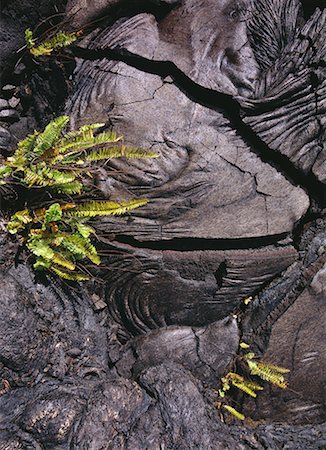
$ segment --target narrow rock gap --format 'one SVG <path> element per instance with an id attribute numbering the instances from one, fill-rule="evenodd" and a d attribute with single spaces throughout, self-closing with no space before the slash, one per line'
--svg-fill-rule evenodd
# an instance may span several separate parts
<path id="1" fill-rule="evenodd" d="M 246 250 L 263 248 L 270 245 L 275 245 L 287 237 L 289 233 L 283 233 L 277 235 L 252 238 L 224 239 L 187 238 L 174 238 L 169 240 L 151 241 L 140 241 L 131 236 L 121 235 L 116 235 L 115 240 L 117 243 L 126 244 L 136 248 L 140 248 L 156 250 L 169 250 L 182 251 L 221 250 L 244 249 Z"/>
<path id="2" fill-rule="evenodd" d="M 93 61 L 106 58 L 108 59 L 121 61 L 142 71 L 160 76 L 163 80 L 167 77 L 172 77 L 177 87 L 189 98 L 193 101 L 213 110 L 219 109 L 230 120 L 231 124 L 244 141 L 250 146 L 252 151 L 264 162 L 274 167 L 288 179 L 292 184 L 301 186 L 321 207 L 326 206 L 326 187 L 317 178 L 312 172 L 305 174 L 294 166 L 294 164 L 284 155 L 273 150 L 256 134 L 252 128 L 243 121 L 241 107 L 238 101 L 231 96 L 202 86 L 191 79 L 183 72 L 172 61 L 161 61 L 149 60 L 122 48 L 90 49 L 75 46 L 70 49 L 74 57 Z"/>

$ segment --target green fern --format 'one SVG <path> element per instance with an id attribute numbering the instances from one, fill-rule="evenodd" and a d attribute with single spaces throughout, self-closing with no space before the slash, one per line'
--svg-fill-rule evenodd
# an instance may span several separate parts
<path id="1" fill-rule="evenodd" d="M 49 123 L 42 133 L 34 132 L 19 143 L 17 149 L 13 155 L 7 159 L 5 165 L 0 167 L 0 182 L 2 186 L 14 178 L 29 188 L 45 188 L 57 193 L 71 195 L 82 193 L 82 173 L 80 166 L 101 160 L 124 157 L 129 158 L 153 158 L 158 156 L 157 154 L 124 146 L 102 147 L 103 145 L 116 144 L 123 139 L 113 131 L 105 131 L 94 136 L 93 131 L 103 127 L 102 122 L 83 126 L 74 132 L 62 133 L 70 121 L 68 116 L 60 116 Z"/>
<path id="2" fill-rule="evenodd" d="M 61 116 L 49 123 L 42 133 L 36 131 L 20 142 L 14 154 L 6 160 L 5 165 L 0 167 L 0 184 L 5 184 L 11 180 L 18 181 L 30 189 L 41 188 L 63 195 L 81 194 L 83 190 L 82 173 L 80 166 L 102 160 L 121 157 L 134 158 L 149 158 L 158 157 L 155 153 L 117 145 L 123 138 L 112 131 L 105 131 L 94 136 L 94 131 L 100 129 L 104 124 L 96 123 L 80 127 L 76 132 L 63 133 L 69 122 L 69 116 Z M 20 238 L 35 258 L 34 269 L 39 270 L 47 269 L 68 280 L 78 281 L 88 279 L 86 275 L 78 271 L 78 262 L 87 259 L 97 265 L 100 265 L 100 257 L 90 239 L 95 230 L 84 223 L 89 219 L 98 216 L 125 214 L 147 203 L 147 199 L 135 199 L 118 203 L 111 201 L 90 201 L 77 204 L 55 202 L 47 208 L 41 208 L 31 211 L 27 209 L 14 213 L 7 224 L 7 231 L 12 234 L 20 233 Z M 106 145 L 115 144 L 111 148 Z"/>
<path id="3" fill-rule="evenodd" d="M 33 34 L 31 30 L 29 28 L 25 30 L 25 40 L 27 48 L 30 49 L 34 47 L 35 45 L 35 40 L 33 38 Z"/>
<path id="4" fill-rule="evenodd" d="M 229 372 L 226 376 L 221 379 L 221 387 L 218 391 L 220 400 L 215 403 L 218 408 L 224 408 L 234 416 L 240 420 L 244 420 L 245 416 L 231 406 L 225 403 L 225 399 L 226 395 L 231 388 L 234 387 L 242 391 L 253 398 L 257 398 L 257 391 L 263 390 L 263 387 L 259 384 L 235 372 Z M 288 373 L 289 369 L 272 364 L 256 359 L 254 352 L 248 352 L 240 358 L 248 367 L 250 375 L 257 376 L 266 381 L 280 388 L 285 389 L 289 386 L 284 377 L 284 374 Z M 242 342 L 240 344 L 240 348 L 247 349 L 249 345 Z"/>
<path id="5" fill-rule="evenodd" d="M 16 234 L 17 232 L 25 229 L 27 224 L 31 223 L 33 219 L 32 218 L 29 213 L 28 209 L 24 209 L 24 210 L 16 212 L 16 213 L 12 215 L 7 225 L 7 229 L 10 234 Z"/>
<path id="6" fill-rule="evenodd" d="M 236 373 L 230 372 L 227 375 L 227 377 L 230 381 L 233 386 L 243 391 L 252 397 L 257 397 L 257 393 L 255 391 L 263 390 L 263 387 L 258 384 L 251 381 L 247 379 Z"/>
<path id="7" fill-rule="evenodd" d="M 99 216 L 118 215 L 122 215 L 144 205 L 148 204 L 148 200 L 144 199 L 135 199 L 127 202 L 123 202 L 119 203 L 111 201 L 96 201 L 86 202 L 82 204 L 78 205 L 74 208 L 65 212 L 65 215 L 72 217 L 94 217 Z"/>
<path id="8" fill-rule="evenodd" d="M 231 406 L 226 404 L 224 404 L 221 406 L 225 409 L 235 417 L 240 420 L 245 420 L 245 416 L 241 413 Z"/>
<path id="9" fill-rule="evenodd" d="M 77 40 L 80 33 L 76 32 L 70 33 L 59 32 L 51 38 L 36 46 L 32 31 L 29 29 L 25 29 L 25 39 L 26 45 L 32 55 L 36 57 L 41 56 L 49 56 L 55 49 L 69 46 L 70 45 Z"/>
<path id="10" fill-rule="evenodd" d="M 72 195 L 79 194 L 81 193 L 83 189 L 83 184 L 80 182 L 76 181 L 74 182 L 70 182 L 62 184 L 56 184 L 53 188 L 54 191 L 59 193 L 60 194 Z"/>
<path id="11" fill-rule="evenodd" d="M 80 273 L 63 270 L 55 265 L 50 266 L 50 271 L 57 275 L 61 278 L 71 281 L 86 281 L 90 279 L 90 277 L 84 274 Z"/>
<path id="12" fill-rule="evenodd" d="M 132 159 L 149 158 L 157 158 L 159 155 L 156 153 L 147 151 L 140 149 L 126 147 L 122 145 L 122 147 L 107 148 L 103 148 L 97 151 L 93 151 L 86 156 L 85 160 L 90 162 L 102 160 L 106 160 L 114 158 L 120 158 L 124 157 Z"/>
<path id="13" fill-rule="evenodd" d="M 250 359 L 246 361 L 251 374 L 259 376 L 263 380 L 267 381 L 280 388 L 285 389 L 289 386 L 285 379 L 283 374 L 287 372 L 287 369 L 281 367 L 281 372 L 278 370 L 279 368 L 276 369 L 277 366 L 272 366 L 273 368 L 270 367 L 269 364 L 261 361 L 254 361 Z"/>
<path id="14" fill-rule="evenodd" d="M 98 256 L 96 248 L 92 245 L 89 239 L 79 234 L 71 234 L 73 235 L 68 235 L 63 239 L 62 244 L 63 247 L 76 256 L 81 259 L 86 257 L 94 263 L 94 264 L 99 265 L 100 263 L 100 257 Z"/>
<path id="15" fill-rule="evenodd" d="M 48 124 L 43 132 L 36 139 L 36 145 L 34 146 L 33 153 L 38 156 L 42 155 L 45 151 L 49 149 L 53 146 L 60 136 L 63 130 L 69 122 L 69 116 L 60 116 L 52 121 Z"/>

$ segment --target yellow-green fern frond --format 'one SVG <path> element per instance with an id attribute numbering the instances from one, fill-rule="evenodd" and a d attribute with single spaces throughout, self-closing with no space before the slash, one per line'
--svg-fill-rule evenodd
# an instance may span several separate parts
<path id="1" fill-rule="evenodd" d="M 79 182 L 75 181 L 75 182 L 66 183 L 62 184 L 57 184 L 53 186 L 53 190 L 61 194 L 72 195 L 79 194 L 82 192 L 83 186 L 81 182 Z"/>
<path id="2" fill-rule="evenodd" d="M 42 133 L 38 136 L 36 140 L 36 144 L 33 151 L 34 151 L 35 155 L 42 155 L 46 150 L 50 149 L 60 136 L 62 131 L 69 122 L 69 116 L 60 116 L 50 122 L 46 127 Z"/>
<path id="3" fill-rule="evenodd" d="M 255 398 L 257 395 L 255 391 L 259 390 L 263 390 L 263 387 L 256 383 L 250 381 L 236 373 L 230 372 L 227 374 L 227 378 L 231 381 L 232 385 L 246 393 L 251 396 Z"/>
<path id="4" fill-rule="evenodd" d="M 98 150 L 93 151 L 86 156 L 85 160 L 91 162 L 93 161 L 104 160 L 115 158 L 120 158 L 124 157 L 132 159 L 151 158 L 157 158 L 159 155 L 156 153 L 140 149 L 123 146 L 120 147 L 106 148 L 102 148 Z"/>
<path id="5" fill-rule="evenodd" d="M 283 374 L 275 370 L 273 370 L 262 362 L 255 361 L 249 359 L 247 362 L 251 374 L 259 376 L 262 379 L 271 383 L 280 388 L 285 389 L 288 387 L 288 384 L 283 375 Z"/>
<path id="6" fill-rule="evenodd" d="M 102 145 L 110 143 L 115 143 L 121 140 L 123 136 L 119 136 L 113 131 L 108 131 L 101 133 L 96 136 L 90 135 L 87 133 L 78 131 L 75 136 L 73 132 L 70 137 L 66 135 L 63 139 L 58 142 L 57 146 L 61 154 L 66 153 L 66 156 L 94 147 L 98 145 Z"/>
<path id="7" fill-rule="evenodd" d="M 81 235 L 74 234 L 68 235 L 62 240 L 62 246 L 74 255 L 77 255 L 81 258 L 87 257 L 89 259 L 95 264 L 98 265 L 100 264 L 100 258 L 97 253 L 96 248 L 91 244 L 89 240 Z"/>
<path id="8" fill-rule="evenodd" d="M 241 420 L 245 420 L 245 416 L 234 408 L 229 405 L 222 404 L 224 405 L 221 406 L 238 419 Z"/>
<path id="9" fill-rule="evenodd" d="M 25 30 L 25 40 L 27 48 L 30 49 L 35 46 L 35 40 L 33 38 L 33 34 L 30 28 L 29 28 Z"/>
<path id="10" fill-rule="evenodd" d="M 77 229 L 80 235 L 84 237 L 84 238 L 88 238 L 91 234 L 95 234 L 95 229 L 90 226 L 78 221 L 77 220 L 76 225 Z"/>
<path id="11" fill-rule="evenodd" d="M 50 271 L 51 271 L 60 277 L 67 280 L 74 281 L 86 281 L 90 279 L 90 277 L 81 273 L 77 272 L 71 272 L 63 270 L 55 265 L 51 265 L 53 266 L 50 266 Z"/>
<path id="12" fill-rule="evenodd" d="M 269 363 L 264 361 L 260 361 L 259 364 L 264 366 L 264 367 L 268 368 L 272 371 L 276 372 L 277 373 L 285 374 L 290 372 L 290 369 L 287 369 L 287 368 L 272 364 Z"/>
<path id="13" fill-rule="evenodd" d="M 49 56 L 55 49 L 69 46 L 78 39 L 79 33 L 74 32 L 72 33 L 68 33 L 60 32 L 50 39 L 44 42 L 37 46 L 35 46 L 35 42 L 32 38 L 32 33 L 29 29 L 27 34 L 25 31 L 25 36 L 27 45 L 32 55 L 37 57 L 40 56 Z"/>
<path id="14" fill-rule="evenodd" d="M 86 202 L 82 204 L 78 205 L 73 209 L 66 212 L 66 215 L 72 217 L 93 217 L 97 216 L 118 215 L 122 215 L 139 207 L 146 205 L 149 201 L 146 199 L 137 199 L 126 202 L 117 203 L 112 201 L 96 201 Z"/>
<path id="15" fill-rule="evenodd" d="M 36 140 L 36 139 L 39 134 L 36 130 L 34 133 L 29 135 L 24 139 L 18 143 L 18 147 L 12 156 L 7 158 L 7 164 L 16 170 L 23 171 L 26 166 L 29 160 L 32 160 L 35 156 L 33 150 Z"/>
<path id="16" fill-rule="evenodd" d="M 0 179 L 4 179 L 8 177 L 12 174 L 13 171 L 11 167 L 9 166 L 0 166 Z"/>
<path id="17" fill-rule="evenodd" d="M 18 211 L 13 215 L 12 215 L 10 220 L 7 225 L 7 229 L 10 234 L 16 234 L 19 230 L 24 230 L 27 224 L 31 223 L 33 219 L 32 218 L 29 213 L 28 209 L 23 209 L 25 210 Z"/>

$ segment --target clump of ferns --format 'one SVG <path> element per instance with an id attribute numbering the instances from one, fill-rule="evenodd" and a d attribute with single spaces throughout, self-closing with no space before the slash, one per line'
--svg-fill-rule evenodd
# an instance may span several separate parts
<path id="1" fill-rule="evenodd" d="M 30 29 L 25 29 L 25 40 L 26 46 L 29 51 L 32 55 L 36 57 L 43 56 L 47 56 L 51 55 L 53 51 L 61 48 L 68 47 L 78 39 L 82 32 L 80 31 L 69 33 L 67 33 L 60 31 L 55 34 L 43 42 L 37 43 L 37 39 L 34 38 L 33 33 Z"/>
<path id="2" fill-rule="evenodd" d="M 18 147 L 12 156 L 7 158 L 4 165 L 0 167 L 0 186 L 13 183 L 25 186 L 29 192 L 39 189 L 51 194 L 57 200 L 46 207 L 27 208 L 15 212 L 8 221 L 7 228 L 9 233 L 18 236 L 20 242 L 25 245 L 35 258 L 34 268 L 38 270 L 46 269 L 68 280 L 81 281 L 90 278 L 80 270 L 80 261 L 87 259 L 96 265 L 100 265 L 100 258 L 91 240 L 96 231 L 86 223 L 96 216 L 122 215 L 146 204 L 147 199 L 135 199 L 123 202 L 105 201 L 71 201 L 72 196 L 81 194 L 84 188 L 83 175 L 86 173 L 91 174 L 93 165 L 98 161 L 114 158 L 156 158 L 158 154 L 125 146 L 121 137 L 112 131 L 100 131 L 104 124 L 96 123 L 80 127 L 77 131 L 63 133 L 63 129 L 69 124 L 69 116 L 62 116 L 51 121 L 41 133 L 36 131 L 18 143 Z"/>
<path id="3" fill-rule="evenodd" d="M 258 392 L 265 388 L 261 385 L 261 381 L 267 382 L 279 388 L 285 389 L 289 386 L 285 376 L 289 371 L 289 369 L 276 365 L 270 363 L 257 358 L 253 352 L 248 351 L 249 345 L 244 342 L 240 342 L 240 347 L 244 353 L 238 357 L 237 364 L 240 374 L 236 372 L 229 372 L 221 380 L 221 386 L 218 392 L 219 396 L 215 404 L 218 409 L 227 411 L 233 416 L 240 420 L 244 420 L 245 416 L 233 406 L 230 402 L 229 394 L 235 389 L 243 392 L 251 397 L 256 398 Z"/>

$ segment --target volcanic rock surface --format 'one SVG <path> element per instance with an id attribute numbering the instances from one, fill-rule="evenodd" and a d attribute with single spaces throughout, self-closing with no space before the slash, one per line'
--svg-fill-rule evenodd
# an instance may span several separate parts
<path id="1" fill-rule="evenodd" d="M 9 2 L 3 2 L 0 60 L 3 71 L 0 100 L 0 145 L 5 157 L 15 141 L 60 113 L 70 114 L 72 129 L 87 123 L 102 122 L 123 136 L 129 145 L 157 151 L 160 157 L 152 160 L 112 160 L 98 169 L 92 182 L 101 197 L 120 201 L 140 197 L 149 198 L 149 203 L 129 216 L 99 220 L 94 224 L 101 242 L 102 266 L 94 272 L 95 280 L 81 285 L 69 285 L 52 276 L 36 277 L 28 260 L 17 252 L 17 245 L 1 231 L 0 315 L 0 449 L 261 449 L 326 449 L 325 406 L 325 338 L 324 323 L 326 292 L 326 176 L 325 121 L 326 97 L 325 64 L 326 42 L 325 11 L 294 0 L 137 0 L 69 0 L 65 8 L 42 0 L 39 11 L 34 3 L 15 0 L 16 11 Z M 255 400 L 239 395 L 233 398 L 249 418 L 245 425 L 231 421 L 215 407 L 219 379 L 239 361 L 239 340 L 245 340 L 259 357 L 290 369 L 290 389 L 282 391 L 267 387 Z M 61 26 L 68 30 L 83 29 L 83 38 L 69 50 L 66 57 L 34 62 L 28 54 L 12 55 L 22 44 L 23 28 L 60 13 Z M 0 191 L 5 206 L 16 200 L 14 188 Z M 248 306 L 242 300 L 250 295 L 254 298 Z"/>

